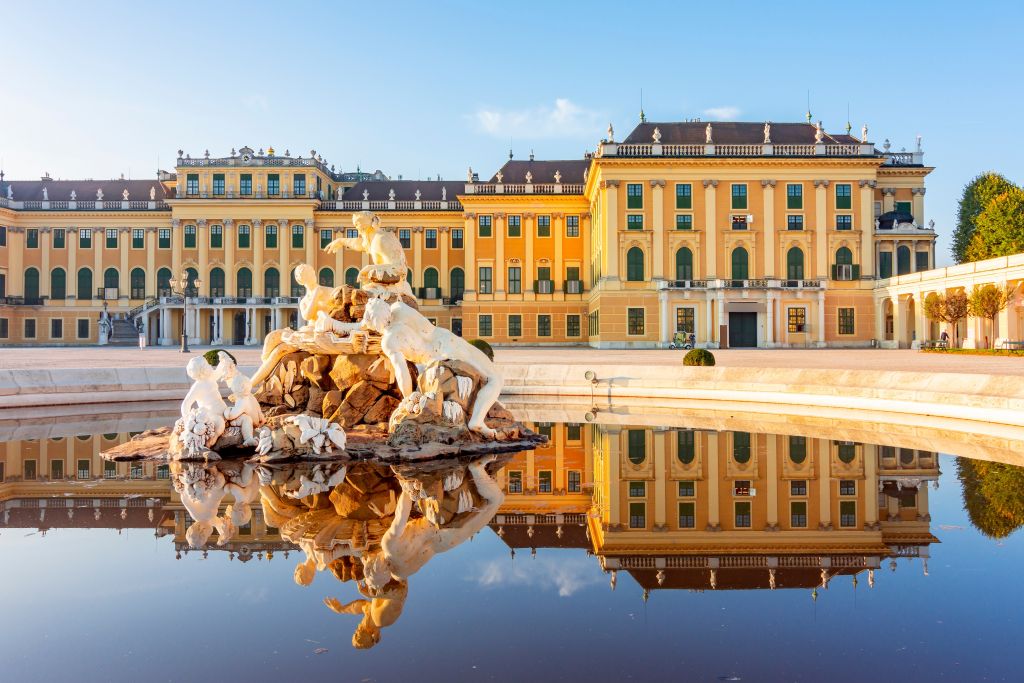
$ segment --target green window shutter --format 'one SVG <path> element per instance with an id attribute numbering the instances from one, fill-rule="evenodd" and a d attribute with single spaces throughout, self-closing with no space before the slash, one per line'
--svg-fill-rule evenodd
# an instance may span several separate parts
<path id="1" fill-rule="evenodd" d="M 852 267 L 852 280 L 859 280 L 861 276 L 860 275 L 860 265 L 855 263 Z"/>
<path id="2" fill-rule="evenodd" d="M 831 269 L 831 279 L 833 280 L 837 280 L 838 278 L 838 265 L 836 264 L 832 264 Z"/>

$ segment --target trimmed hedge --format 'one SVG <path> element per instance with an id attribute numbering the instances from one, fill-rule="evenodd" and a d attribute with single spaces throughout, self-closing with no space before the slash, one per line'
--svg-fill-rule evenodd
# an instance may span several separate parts
<path id="1" fill-rule="evenodd" d="M 211 349 L 202 355 L 212 367 L 216 367 L 219 363 L 219 358 L 218 354 L 222 351 L 237 364 L 237 360 L 231 353 L 224 349 Z"/>
<path id="2" fill-rule="evenodd" d="M 482 339 L 474 339 L 469 341 L 469 343 L 479 349 L 492 361 L 494 360 L 494 353 L 490 344 Z"/>
<path id="3" fill-rule="evenodd" d="M 705 349 L 692 349 L 685 354 L 683 361 L 684 366 L 715 366 L 715 359 L 712 353 Z"/>

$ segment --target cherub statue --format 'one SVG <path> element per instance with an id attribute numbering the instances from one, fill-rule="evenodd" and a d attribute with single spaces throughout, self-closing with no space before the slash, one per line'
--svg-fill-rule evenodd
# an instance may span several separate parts
<path id="1" fill-rule="evenodd" d="M 194 521 L 186 531 L 186 540 L 192 548 L 204 547 L 215 528 L 219 533 L 218 543 L 222 545 L 228 541 L 233 534 L 232 525 L 226 517 L 219 517 L 220 504 L 228 492 L 227 479 L 218 467 L 193 463 L 172 463 L 171 468 L 172 485 L 180 497 L 182 504 Z"/>
<path id="2" fill-rule="evenodd" d="M 362 615 L 362 619 L 352 636 L 352 646 L 357 649 L 368 649 L 380 642 L 382 629 L 395 623 L 401 615 L 408 595 L 408 581 L 392 581 L 378 591 L 372 592 L 360 585 L 359 590 L 364 595 L 364 599 L 358 599 L 343 605 L 337 598 L 329 597 L 324 599 L 324 604 L 335 613 L 340 614 Z"/>
<path id="3" fill-rule="evenodd" d="M 258 442 L 254 435 L 254 430 L 264 424 L 265 418 L 258 401 L 252 393 L 252 383 L 249 377 L 239 372 L 235 361 L 222 350 L 218 355 L 219 359 L 218 368 L 221 378 L 232 392 L 229 397 L 233 404 L 224 411 L 224 417 L 230 425 L 240 428 L 244 446 L 256 446 Z"/>
<path id="4" fill-rule="evenodd" d="M 186 373 L 194 381 L 180 407 L 181 418 L 175 426 L 175 431 L 187 454 L 196 456 L 206 448 L 211 448 L 226 429 L 225 414 L 228 408 L 221 395 L 218 383 L 219 375 L 203 356 L 197 356 L 190 360 L 186 368 Z"/>
<path id="5" fill-rule="evenodd" d="M 343 248 L 368 253 L 373 264 L 366 266 L 359 272 L 358 281 L 369 291 L 389 291 L 412 296 L 412 291 L 406 279 L 408 269 L 404 252 L 398 238 L 393 232 L 381 229 L 379 217 L 368 211 L 361 211 L 353 214 L 352 220 L 359 234 L 356 238 L 337 238 L 326 246 L 324 252 L 334 253 Z"/>

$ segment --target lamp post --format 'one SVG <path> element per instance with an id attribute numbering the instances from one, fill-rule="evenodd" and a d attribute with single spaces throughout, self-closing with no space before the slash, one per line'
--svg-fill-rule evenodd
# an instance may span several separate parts
<path id="1" fill-rule="evenodd" d="M 183 301 L 183 314 L 181 344 L 181 353 L 190 353 L 188 345 L 187 334 L 187 300 L 189 288 L 189 276 L 188 271 L 183 271 L 178 279 L 172 279 L 168 281 L 173 294 L 181 294 Z M 200 279 L 196 278 L 191 281 L 191 286 L 198 290 L 202 283 Z"/>

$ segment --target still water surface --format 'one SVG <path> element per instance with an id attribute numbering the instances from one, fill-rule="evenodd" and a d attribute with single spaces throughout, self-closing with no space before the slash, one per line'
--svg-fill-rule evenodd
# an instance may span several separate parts
<path id="1" fill-rule="evenodd" d="M 548 447 L 486 463 L 391 469 L 366 465 L 301 465 L 259 470 L 235 464 L 171 468 L 152 463 L 107 465 L 97 453 L 128 438 L 127 432 L 31 439 L 1 443 L 0 612 L 4 615 L 0 648 L 3 680 L 312 680 L 376 681 L 667 680 L 706 681 L 1020 680 L 1019 653 L 1024 507 L 1024 471 L 1014 466 L 889 444 L 841 441 L 825 429 L 809 434 L 599 424 L 533 423 L 552 437 Z M 197 487 L 214 497 L 211 525 L 181 500 Z"/>

